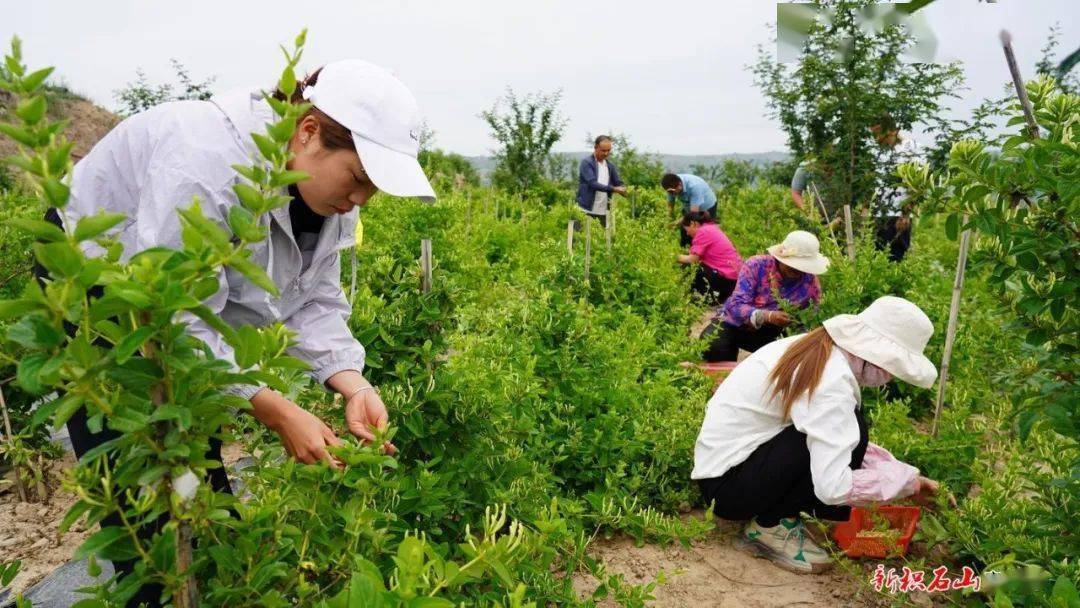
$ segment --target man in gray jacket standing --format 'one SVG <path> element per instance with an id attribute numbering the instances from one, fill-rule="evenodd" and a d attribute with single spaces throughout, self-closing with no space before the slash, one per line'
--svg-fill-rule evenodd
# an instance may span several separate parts
<path id="1" fill-rule="evenodd" d="M 612 141 L 609 136 L 601 135 L 594 140 L 594 153 L 581 160 L 579 167 L 579 186 L 576 199 L 578 204 L 587 214 L 600 219 L 602 225 L 606 227 L 610 198 L 613 193 L 626 195 L 627 191 L 614 164 L 607 161 L 612 149 Z"/>

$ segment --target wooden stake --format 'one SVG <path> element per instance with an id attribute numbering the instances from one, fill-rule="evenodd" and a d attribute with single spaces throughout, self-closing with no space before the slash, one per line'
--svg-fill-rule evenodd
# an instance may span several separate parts
<path id="1" fill-rule="evenodd" d="M 940 376 L 938 382 L 938 389 L 935 402 L 935 411 L 932 428 L 932 436 L 936 437 L 938 433 L 939 421 L 942 411 L 948 376 L 950 362 L 954 343 L 966 265 L 970 241 L 970 230 L 964 230 L 961 236 L 958 260 L 953 289 L 946 334 L 946 338 L 940 368 Z M 962 220 L 963 224 L 967 224 L 968 218 L 965 213 Z"/>
<path id="2" fill-rule="evenodd" d="M 0 412 L 2 412 L 5 434 L 8 444 L 13 447 L 14 445 L 14 438 L 9 416 L 7 405 L 3 395 L 2 388 L 0 388 Z M 22 481 L 18 467 L 14 468 L 16 486 L 21 502 L 28 502 L 28 498 L 26 489 Z"/>
<path id="3" fill-rule="evenodd" d="M 182 521 L 178 524 L 175 555 L 177 574 L 183 577 L 181 588 L 174 593 L 173 601 L 177 608 L 194 608 L 198 605 L 196 580 L 190 571 L 193 563 L 193 535 L 190 522 Z"/>
<path id="4" fill-rule="evenodd" d="M 568 253 L 572 258 L 573 254 L 574 220 L 572 219 L 568 221 L 567 230 L 567 247 Z"/>
<path id="5" fill-rule="evenodd" d="M 585 221 L 585 249 L 584 272 L 584 279 L 587 285 L 589 283 L 591 259 L 591 232 L 592 218 L 587 217 Z"/>
<path id="6" fill-rule="evenodd" d="M 845 204 L 843 208 L 845 228 L 845 235 L 847 254 L 850 260 L 855 260 L 855 245 L 853 235 L 851 209 L 849 204 Z"/>
<path id="7" fill-rule="evenodd" d="M 1027 123 L 1030 136 L 1034 139 L 1040 139 L 1039 128 L 1034 116 L 1031 102 L 1027 94 L 1011 44 L 1011 34 L 1006 30 L 1000 31 L 1000 37 L 1010 73 Z"/>
<path id="8" fill-rule="evenodd" d="M 421 243 L 421 268 L 422 272 L 421 283 L 421 293 L 427 293 L 431 290 L 432 284 L 432 241 L 429 239 L 423 239 Z"/>
<path id="9" fill-rule="evenodd" d="M 809 187 L 813 192 L 814 199 L 817 201 L 820 207 L 827 226 L 835 242 L 836 236 L 832 224 L 819 192 L 815 184 L 811 183 Z"/>

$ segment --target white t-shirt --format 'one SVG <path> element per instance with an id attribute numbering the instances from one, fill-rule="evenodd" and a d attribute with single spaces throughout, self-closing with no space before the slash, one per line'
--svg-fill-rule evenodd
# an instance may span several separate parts
<path id="1" fill-rule="evenodd" d="M 595 194 L 593 207 L 591 213 L 595 215 L 607 215 L 609 195 L 606 191 L 597 191 Z M 597 182 L 607 186 L 610 182 L 610 173 L 606 161 L 597 161 Z"/>

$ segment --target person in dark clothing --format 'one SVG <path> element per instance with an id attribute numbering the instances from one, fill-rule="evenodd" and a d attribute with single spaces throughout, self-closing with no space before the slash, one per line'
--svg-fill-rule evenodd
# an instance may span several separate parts
<path id="1" fill-rule="evenodd" d="M 579 184 L 576 200 L 579 206 L 587 215 L 599 219 L 602 225 L 606 227 L 612 194 L 620 194 L 626 197 L 627 189 L 621 179 L 617 167 L 608 160 L 612 150 L 612 139 L 606 135 L 599 135 L 594 142 L 594 152 L 579 162 Z"/>

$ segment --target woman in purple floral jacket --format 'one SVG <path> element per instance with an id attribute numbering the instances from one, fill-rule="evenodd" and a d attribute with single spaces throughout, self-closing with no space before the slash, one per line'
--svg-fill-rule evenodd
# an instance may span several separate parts
<path id="1" fill-rule="evenodd" d="M 817 275 L 826 272 L 830 261 L 821 254 L 818 240 L 813 234 L 803 231 L 795 231 L 787 235 L 783 243 L 768 248 L 768 253 L 752 257 L 745 261 L 739 273 L 735 289 L 724 305 L 722 314 L 706 329 L 703 335 L 715 335 L 702 357 L 709 362 L 736 361 L 740 349 L 752 352 L 777 339 L 785 326 L 791 322 L 790 316 L 780 308 L 774 293 L 792 305 L 804 308 L 820 302 L 821 292 Z"/>

